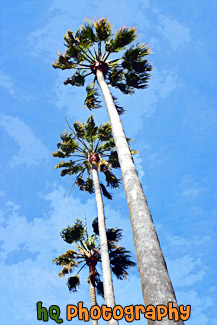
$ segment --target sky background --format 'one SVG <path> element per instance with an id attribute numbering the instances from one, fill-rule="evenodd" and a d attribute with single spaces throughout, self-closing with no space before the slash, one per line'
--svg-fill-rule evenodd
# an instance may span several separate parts
<path id="1" fill-rule="evenodd" d="M 45 0 L 2 0 L 0 6 L 0 42 L 1 50 L 0 73 L 1 104 L 0 123 L 1 127 L 0 164 L 1 169 L 0 260 L 1 279 L 0 294 L 0 325 L 25 325 L 38 324 L 36 317 L 36 303 L 41 300 L 44 306 L 59 305 L 65 324 L 65 305 L 83 301 L 85 306 L 89 308 L 89 288 L 87 282 L 87 271 L 82 271 L 81 285 L 77 293 L 71 295 L 66 286 L 66 280 L 57 277 L 60 268 L 51 261 L 71 247 L 60 238 L 59 232 L 68 225 L 72 225 L 76 218 L 84 219 L 86 214 L 89 227 L 96 214 L 95 197 L 73 188 L 66 200 L 66 194 L 71 185 L 70 178 L 61 178 L 58 170 L 53 169 L 58 160 L 51 156 L 51 152 L 56 151 L 56 144 L 62 131 L 67 129 L 64 116 L 72 123 L 76 121 L 85 122 L 91 112 L 82 108 L 86 90 L 63 85 L 63 81 L 71 75 L 71 71 L 53 70 L 52 63 L 56 60 L 58 51 L 64 51 L 63 38 L 68 29 L 76 31 L 86 18 L 109 18 L 114 31 L 123 26 L 136 27 L 140 40 L 151 47 L 150 60 L 154 67 L 148 89 L 137 91 L 132 97 L 115 92 L 120 104 L 127 110 L 122 118 L 126 136 L 134 138 L 133 147 L 140 152 L 134 159 L 147 200 L 151 211 L 179 304 L 192 305 L 191 317 L 186 323 L 190 325 L 217 325 L 216 311 L 217 261 L 216 197 L 216 165 L 217 161 L 216 142 L 216 107 L 217 65 L 216 16 L 217 2 L 213 0 L 152 0 L 118 0 L 91 0 Z M 118 227 L 123 229 L 123 238 L 121 244 L 130 250 L 134 261 L 136 260 L 128 211 L 123 186 L 113 192 L 114 201 L 104 200 L 108 227 Z M 131 270 L 129 279 L 122 281 L 114 279 L 116 303 L 124 306 L 132 304 L 143 304 L 139 274 L 136 267 Z M 98 124 L 109 120 L 104 106 L 93 114 Z M 134 323 L 143 324 L 147 321 L 143 319 Z M 74 319 L 71 324 L 84 324 Z M 98 304 L 104 303 L 100 297 Z M 127 324 L 124 320 L 119 324 Z"/>

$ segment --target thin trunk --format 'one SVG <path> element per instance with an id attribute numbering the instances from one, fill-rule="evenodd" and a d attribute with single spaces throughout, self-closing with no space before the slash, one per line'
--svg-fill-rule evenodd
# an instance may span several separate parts
<path id="1" fill-rule="evenodd" d="M 91 265 L 89 265 L 89 274 L 90 280 L 89 284 L 90 290 L 90 305 L 91 307 L 97 305 L 96 299 L 95 286 L 95 266 Z M 92 325 L 98 325 L 98 321 L 96 320 L 92 320 Z"/>
<path id="2" fill-rule="evenodd" d="M 96 74 L 98 83 L 102 91 L 111 123 L 112 131 L 118 155 L 118 158 L 121 169 L 122 175 L 130 216 L 131 223 L 133 231 L 134 244 L 136 249 L 136 253 L 139 272 L 141 277 L 142 291 L 145 305 L 166 305 L 171 301 L 177 307 L 176 299 L 172 284 L 169 277 L 166 265 L 160 246 L 158 238 L 142 187 L 140 183 L 136 169 L 129 148 L 119 115 L 118 114 L 108 86 L 101 71 L 98 68 Z M 148 321 L 148 324 L 175 324 L 184 325 L 183 321 L 176 322 L 163 318 L 163 321 Z"/>
<path id="3" fill-rule="evenodd" d="M 98 175 L 97 165 L 93 164 L 92 167 L 93 181 L 94 185 L 98 216 L 98 222 L 100 242 L 100 247 L 102 264 L 103 280 L 103 284 L 105 304 L 109 307 L 114 308 L 115 304 L 115 301 L 113 287 L 111 272 L 110 262 L 109 258 L 107 240 L 105 224 L 105 220 L 104 209 L 101 191 Z M 116 320 L 112 319 L 107 323 L 110 325 L 117 325 L 118 323 Z"/>

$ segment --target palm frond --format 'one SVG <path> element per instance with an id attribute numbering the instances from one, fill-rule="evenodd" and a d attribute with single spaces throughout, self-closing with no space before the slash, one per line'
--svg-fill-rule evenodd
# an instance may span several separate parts
<path id="1" fill-rule="evenodd" d="M 70 57 L 66 55 L 62 55 L 62 52 L 60 55 L 58 52 L 58 58 L 53 64 L 53 66 L 55 69 L 58 68 L 63 70 L 68 69 L 76 68 L 76 62 L 73 62 L 69 61 Z"/>
<path id="2" fill-rule="evenodd" d="M 55 169 L 59 168 L 63 168 L 60 173 L 62 177 L 66 175 L 74 175 L 84 170 L 84 166 L 80 164 L 76 164 L 71 160 L 66 162 L 62 161 L 61 162 L 56 164 L 55 167 Z"/>
<path id="3" fill-rule="evenodd" d="M 116 97 L 112 95 L 113 100 L 117 111 L 119 115 L 122 115 L 125 111 L 125 109 L 123 107 L 119 106 L 118 102 Z"/>
<path id="4" fill-rule="evenodd" d="M 99 109 L 101 106 L 101 100 L 100 102 L 99 97 L 97 89 L 95 88 L 95 84 L 90 85 L 92 86 L 88 86 L 87 85 L 86 90 L 87 95 L 84 102 L 84 106 L 82 107 L 86 107 L 87 106 L 89 110 L 95 109 Z"/>
<path id="5" fill-rule="evenodd" d="M 57 151 L 52 153 L 52 156 L 55 157 L 61 158 L 65 158 L 65 155 L 62 151 L 58 150 Z"/>
<path id="6" fill-rule="evenodd" d="M 64 85 L 71 84 L 72 86 L 76 86 L 81 87 L 79 86 L 84 86 L 85 80 L 84 72 L 80 73 L 77 70 L 73 76 L 69 78 L 64 81 Z"/>
<path id="7" fill-rule="evenodd" d="M 107 186 L 110 186 L 112 188 L 119 188 L 120 181 L 121 180 L 117 178 L 112 172 L 107 169 L 105 170 L 103 170 L 103 172 L 105 176 L 107 184 Z"/>
<path id="8" fill-rule="evenodd" d="M 93 25 L 90 22 L 90 20 L 86 20 L 84 24 L 80 26 L 80 27 L 77 31 L 75 35 L 75 36 L 79 41 L 81 46 L 87 49 L 95 42 L 96 42 L 97 39 L 93 29 Z"/>
<path id="9" fill-rule="evenodd" d="M 134 41 L 137 37 L 136 31 L 135 28 L 131 28 L 123 27 L 124 28 L 120 28 L 117 32 L 114 39 L 110 39 L 105 45 L 105 48 L 108 53 L 118 52 L 123 49 L 128 45 Z M 108 56 L 105 58 L 106 59 Z"/>
<path id="10" fill-rule="evenodd" d="M 136 265 L 137 264 L 130 260 L 131 257 L 128 250 L 127 250 L 123 247 L 116 247 L 115 249 L 109 252 L 110 262 L 113 273 L 115 274 L 118 279 L 122 279 L 127 278 L 128 274 L 127 270 L 131 267 Z"/>
<path id="11" fill-rule="evenodd" d="M 120 168 L 120 165 L 118 159 L 117 151 L 111 151 L 108 158 L 108 162 L 109 162 L 112 168 Z"/>
<path id="12" fill-rule="evenodd" d="M 110 69 L 108 73 L 108 78 L 111 85 L 111 86 L 116 87 L 116 85 L 121 83 L 121 81 L 122 83 L 124 79 L 124 75 L 123 73 L 124 69 L 119 67 L 115 67 L 111 69 Z"/>
<path id="13" fill-rule="evenodd" d="M 63 229 L 60 234 L 64 241 L 65 241 L 70 244 L 75 243 L 79 242 L 77 241 L 85 240 L 85 227 L 80 219 L 76 219 L 76 221 L 74 225 L 72 227 L 68 226 L 68 227 Z"/>
<path id="14" fill-rule="evenodd" d="M 68 278 L 67 285 L 69 289 L 69 291 L 75 293 L 73 292 L 77 292 L 77 290 L 80 284 L 80 279 L 78 275 L 74 275 L 76 276 L 70 277 Z"/>
<path id="15" fill-rule="evenodd" d="M 57 146 L 59 150 L 55 153 L 52 153 L 53 156 L 63 158 L 60 156 L 68 157 L 73 153 L 79 148 L 79 145 L 75 140 L 71 133 L 67 133 L 63 132 L 60 136 L 61 140 L 61 142 L 59 142 L 58 141 Z"/>
<path id="16" fill-rule="evenodd" d="M 145 73 L 141 74 L 141 73 L 139 74 L 133 71 L 130 71 L 125 73 L 126 85 L 129 89 L 132 92 L 134 88 L 139 89 L 143 89 L 147 87 L 147 83 L 150 77 L 151 76 Z"/>
<path id="17" fill-rule="evenodd" d="M 86 124 L 85 125 L 86 135 L 85 133 L 86 137 L 87 138 L 91 138 L 95 136 L 96 136 L 98 128 L 97 127 L 95 124 L 95 122 L 93 118 L 93 115 L 91 115 L 87 120 Z"/>
<path id="18" fill-rule="evenodd" d="M 110 228 L 106 230 L 107 239 L 109 244 L 115 243 L 121 240 L 123 236 L 122 235 L 122 229 L 116 228 L 117 229 L 113 228 Z"/>
<path id="19" fill-rule="evenodd" d="M 88 178 L 86 182 L 84 184 L 84 191 L 88 192 L 89 194 L 93 194 L 94 192 L 94 186 L 92 178 Z"/>
<path id="20" fill-rule="evenodd" d="M 95 20 L 94 22 L 94 26 L 96 31 L 97 39 L 97 41 L 105 41 L 109 39 L 111 35 L 111 26 L 107 19 L 102 19 L 99 21 L 100 20 Z"/>
<path id="21" fill-rule="evenodd" d="M 99 295 L 104 298 L 103 282 L 101 281 L 101 277 L 97 270 L 95 272 L 95 287 L 98 295 Z"/>
<path id="22" fill-rule="evenodd" d="M 98 237 L 99 235 L 98 220 L 97 216 L 93 221 L 92 223 L 92 227 L 94 232 Z"/>
<path id="23" fill-rule="evenodd" d="M 112 139 L 113 139 L 112 135 L 112 131 L 110 123 L 109 122 L 105 124 L 99 126 L 98 129 L 97 135 L 100 141 L 101 141 L 106 143 Z"/>
<path id="24" fill-rule="evenodd" d="M 107 199 L 112 200 L 112 196 L 107 190 L 104 184 L 102 183 L 100 183 L 100 186 L 102 191 L 103 197 L 104 195 Z"/>

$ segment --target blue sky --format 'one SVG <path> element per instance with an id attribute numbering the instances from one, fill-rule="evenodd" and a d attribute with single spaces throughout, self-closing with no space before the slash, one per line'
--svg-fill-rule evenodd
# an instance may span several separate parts
<path id="1" fill-rule="evenodd" d="M 217 84 L 216 45 L 216 0 L 139 1 L 121 0 L 86 1 L 58 0 L 49 1 L 5 0 L 0 4 L 1 44 L 0 83 L 1 95 L 1 112 L 0 116 L 1 134 L 1 184 L 0 197 L 1 203 L 0 226 L 1 281 L 0 294 L 1 307 L 0 324 L 7 325 L 23 324 L 28 325 L 40 323 L 36 318 L 36 302 L 42 301 L 44 306 L 59 305 L 64 319 L 65 306 L 82 301 L 89 307 L 89 289 L 86 281 L 87 273 L 83 272 L 84 279 L 78 292 L 74 295 L 68 292 L 65 279 L 58 278 L 58 268 L 51 261 L 70 247 L 59 236 L 60 229 L 87 215 L 88 225 L 96 215 L 95 197 L 72 189 L 66 200 L 66 193 L 71 185 L 69 178 L 62 178 L 53 166 L 58 162 L 50 155 L 56 148 L 60 133 L 67 128 L 64 118 L 65 114 L 70 122 L 86 120 L 91 112 L 82 108 L 86 90 L 63 85 L 63 81 L 70 76 L 70 71 L 53 70 L 52 63 L 57 59 L 57 51 L 64 51 L 63 37 L 68 29 L 75 31 L 86 17 L 92 19 L 104 17 L 109 19 L 115 31 L 122 26 L 136 27 L 141 41 L 149 45 L 152 53 L 150 59 L 154 67 L 148 89 L 139 91 L 130 97 L 114 92 L 126 111 L 122 117 L 125 133 L 134 139 L 133 147 L 140 151 L 135 160 L 144 191 L 151 211 L 179 304 L 192 304 L 192 315 L 186 323 L 190 325 L 215 325 L 217 321 L 215 311 L 217 279 L 216 268 L 217 249 L 216 232 L 216 165 L 217 161 L 216 144 L 216 88 Z M 123 229 L 124 238 L 121 243 L 131 251 L 136 262 L 131 229 L 124 191 L 123 187 L 113 193 L 114 201 L 104 200 L 108 227 L 119 227 Z M 116 302 L 124 306 L 143 303 L 138 272 L 135 267 L 130 273 L 129 279 L 121 282 L 114 279 Z M 104 106 L 93 114 L 98 123 L 105 123 L 109 119 Z M 136 323 L 144 324 L 144 319 Z"/>

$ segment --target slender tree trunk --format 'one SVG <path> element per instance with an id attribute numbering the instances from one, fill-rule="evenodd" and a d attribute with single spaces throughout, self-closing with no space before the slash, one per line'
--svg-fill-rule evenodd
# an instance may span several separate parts
<path id="1" fill-rule="evenodd" d="M 155 306 L 160 304 L 167 306 L 168 302 L 173 302 L 173 305 L 177 307 L 176 299 L 172 284 L 169 277 L 165 260 L 162 253 L 158 238 L 143 190 L 139 180 L 138 175 L 129 148 L 119 115 L 118 114 L 114 102 L 107 84 L 105 81 L 103 73 L 98 69 L 96 73 L 98 83 L 102 91 L 105 101 L 111 124 L 114 139 L 118 155 L 118 158 L 121 169 L 124 186 L 129 210 L 131 223 L 133 231 L 134 245 L 135 244 L 138 267 L 141 279 L 143 297 L 146 306 L 151 304 Z M 148 324 L 176 324 L 183 325 L 183 321 L 176 322 L 163 318 L 163 321 L 149 321 Z"/>
<path id="2" fill-rule="evenodd" d="M 96 299 L 95 286 L 95 266 L 91 265 L 89 265 L 89 274 L 90 280 L 89 284 L 90 290 L 90 305 L 91 307 L 97 305 Z M 92 320 L 92 325 L 98 325 L 98 321 L 96 320 Z"/>
<path id="3" fill-rule="evenodd" d="M 105 220 L 104 209 L 101 191 L 98 175 L 97 165 L 93 164 L 92 165 L 93 182 L 94 184 L 95 194 L 97 206 L 98 218 L 98 222 L 100 242 L 100 247 L 102 264 L 103 280 L 104 297 L 106 305 L 109 307 L 114 308 L 115 304 L 115 301 L 113 287 L 111 272 L 110 262 L 109 258 L 107 240 L 105 224 Z M 107 323 L 110 325 L 117 325 L 118 323 L 116 320 L 112 319 Z"/>

